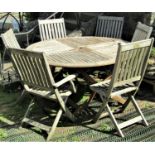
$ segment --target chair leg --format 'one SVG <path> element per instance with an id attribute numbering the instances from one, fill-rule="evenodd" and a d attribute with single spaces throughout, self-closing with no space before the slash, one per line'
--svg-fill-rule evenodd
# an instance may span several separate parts
<path id="1" fill-rule="evenodd" d="M 93 92 L 90 96 L 88 102 L 87 103 L 87 107 L 92 100 L 93 100 L 96 95 L 96 92 Z"/>
<path id="2" fill-rule="evenodd" d="M 27 93 L 25 90 L 23 90 L 20 96 L 16 101 L 16 104 L 21 103 L 22 99 L 23 100 Z"/>
<path id="3" fill-rule="evenodd" d="M 119 127 L 117 122 L 108 104 L 106 104 L 106 107 L 109 114 L 113 123 L 114 123 L 114 125 L 118 132 L 121 137 L 124 137 L 124 135 Z"/>
<path id="4" fill-rule="evenodd" d="M 131 96 L 131 100 L 137 112 L 140 114 L 145 125 L 148 126 L 148 123 L 145 118 L 143 114 L 136 101 L 134 97 L 135 96 Z"/>
<path id="5" fill-rule="evenodd" d="M 107 109 L 109 116 L 110 114 L 111 119 L 114 124 L 114 125 L 118 132 L 121 137 L 124 137 L 124 135 L 119 127 L 117 122 L 108 104 L 108 100 L 104 100 L 102 96 L 100 94 L 100 97 L 103 103 L 99 111 L 96 115 L 94 119 L 93 118 L 93 122 L 97 122 L 97 121 L 100 117 L 102 113 L 105 108 Z"/>
<path id="6" fill-rule="evenodd" d="M 108 104 L 108 100 L 103 99 L 103 98 L 100 94 L 100 97 L 102 101 L 103 102 L 101 107 L 98 113 L 97 113 L 92 121 L 92 122 L 96 123 L 100 117 L 102 113 L 105 108 L 106 104 Z"/>
<path id="7" fill-rule="evenodd" d="M 5 54 L 7 49 L 5 48 L 3 53 L 2 56 L 2 61 L 1 59 L 2 63 L 1 69 L 3 70 L 4 68 L 4 62 Z"/>
<path id="8" fill-rule="evenodd" d="M 30 102 L 30 103 L 24 116 L 21 122 L 20 128 L 21 126 L 22 128 L 23 122 L 24 124 L 24 119 L 28 116 L 30 108 L 34 105 L 34 100 L 33 98 Z"/>
<path id="9" fill-rule="evenodd" d="M 49 132 L 47 139 L 48 142 L 52 137 L 56 128 L 59 121 L 62 115 L 63 110 L 61 109 L 60 108 L 57 114 L 51 129 Z"/>
<path id="10" fill-rule="evenodd" d="M 76 120 L 76 117 L 72 114 L 68 108 L 67 107 L 65 113 L 66 117 L 67 117 L 73 122 L 77 121 Z"/>
<path id="11" fill-rule="evenodd" d="M 65 112 L 64 110 L 66 117 L 67 117 L 73 122 L 77 121 L 76 120 L 75 116 L 71 113 L 69 109 L 65 106 Z M 68 96 L 63 102 L 65 102 L 63 104 L 65 105 L 68 100 Z"/>
<path id="12" fill-rule="evenodd" d="M 73 113 L 77 114 L 75 113 L 81 113 L 82 110 L 87 109 L 89 105 L 92 101 L 95 96 L 96 96 L 96 92 L 93 92 L 89 97 L 88 101 L 83 105 L 76 109 L 77 110 Z"/>

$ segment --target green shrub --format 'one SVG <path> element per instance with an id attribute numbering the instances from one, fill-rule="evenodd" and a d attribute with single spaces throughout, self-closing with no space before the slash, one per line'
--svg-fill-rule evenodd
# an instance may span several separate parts
<path id="1" fill-rule="evenodd" d="M 0 129 L 0 139 L 5 138 L 7 137 L 7 133 L 4 129 Z"/>

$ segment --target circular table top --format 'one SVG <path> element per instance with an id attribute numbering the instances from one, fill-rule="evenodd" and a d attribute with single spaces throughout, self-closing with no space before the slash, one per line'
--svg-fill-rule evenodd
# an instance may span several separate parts
<path id="1" fill-rule="evenodd" d="M 26 49 L 29 50 L 39 52 L 44 52 L 46 55 L 49 65 L 54 66 L 64 67 L 73 68 L 83 68 L 96 67 L 109 65 L 115 63 L 116 56 L 118 47 L 118 43 L 123 42 L 123 41 L 119 39 L 100 37 L 68 37 L 66 38 L 53 40 L 43 41 L 31 45 Z"/>

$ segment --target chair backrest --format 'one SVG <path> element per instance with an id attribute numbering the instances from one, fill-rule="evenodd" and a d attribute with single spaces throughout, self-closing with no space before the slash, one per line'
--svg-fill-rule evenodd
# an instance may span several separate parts
<path id="1" fill-rule="evenodd" d="M 122 34 L 123 27 L 124 23 L 124 17 L 120 17 L 104 16 L 99 16 L 97 20 L 97 22 L 95 36 L 109 37 L 114 38 L 121 38 Z"/>
<path id="2" fill-rule="evenodd" d="M 4 44 L 7 49 L 10 48 L 20 48 L 20 46 L 13 31 L 14 30 L 10 29 L 9 30 L 2 34 L 1 35 L 2 39 Z"/>
<path id="3" fill-rule="evenodd" d="M 148 59 L 150 55 L 154 39 L 146 39 L 148 40 L 144 40 L 126 44 L 124 45 L 119 44 L 118 52 L 117 54 L 116 61 L 114 69 L 112 76 L 111 84 L 110 89 L 111 89 L 110 92 L 114 87 L 121 86 L 127 84 L 132 84 L 130 83 L 136 82 L 136 86 L 139 87 L 140 84 L 145 72 L 147 64 Z"/>
<path id="4" fill-rule="evenodd" d="M 38 20 L 39 26 L 39 28 L 41 40 L 46 40 L 55 39 L 62 38 L 66 37 L 66 30 L 64 20 L 64 18 L 59 18 L 61 19 L 54 19 L 42 20 Z"/>
<path id="5" fill-rule="evenodd" d="M 33 52 L 21 49 L 12 48 L 8 50 L 11 52 L 11 56 L 14 66 L 18 72 L 22 82 L 25 88 L 32 88 L 40 90 L 51 90 L 53 89 L 52 85 L 55 83 L 51 72 L 45 56 L 43 53 L 39 52 L 40 53 L 34 52 Z"/>
<path id="6" fill-rule="evenodd" d="M 146 39 L 149 39 L 151 35 L 153 28 L 154 27 L 151 27 L 141 23 L 142 22 L 138 22 L 134 33 L 132 38 L 132 42 Z"/>

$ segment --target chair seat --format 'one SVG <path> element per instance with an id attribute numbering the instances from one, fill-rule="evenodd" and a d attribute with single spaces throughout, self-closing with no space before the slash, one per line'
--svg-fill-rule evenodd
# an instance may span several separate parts
<path id="1" fill-rule="evenodd" d="M 32 89 L 27 90 L 28 92 L 34 95 L 37 95 L 48 99 L 57 100 L 56 95 L 52 92 L 51 91 L 39 90 L 34 89 L 30 88 Z M 61 91 L 59 91 L 62 98 L 64 98 L 69 97 L 72 93 L 72 92 L 67 90 L 63 90 L 63 92 Z"/>
<path id="2" fill-rule="evenodd" d="M 103 95 L 101 96 L 106 96 L 106 92 L 107 92 L 109 88 L 110 80 L 107 80 L 97 83 L 91 85 L 90 88 L 91 90 L 97 93 Z M 124 84 L 126 85 L 116 87 L 112 90 L 111 97 L 124 94 L 135 90 L 138 88 L 133 85 L 135 84 Z"/>

